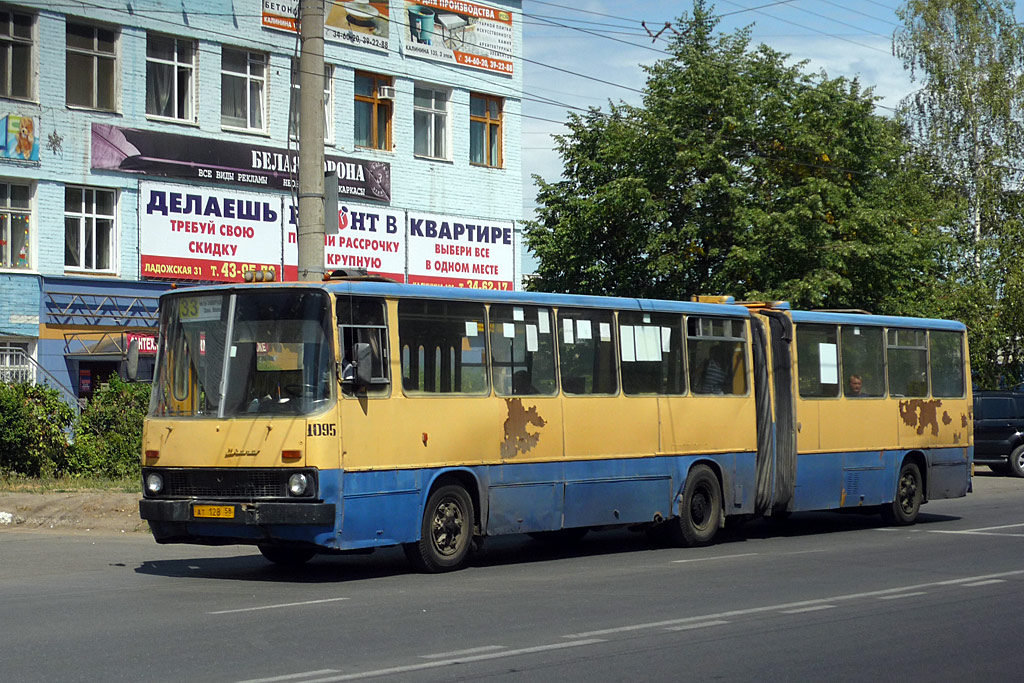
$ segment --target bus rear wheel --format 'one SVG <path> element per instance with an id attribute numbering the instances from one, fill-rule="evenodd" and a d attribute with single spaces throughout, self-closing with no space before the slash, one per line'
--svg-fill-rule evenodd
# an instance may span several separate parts
<path id="1" fill-rule="evenodd" d="M 883 520 L 888 524 L 903 526 L 913 524 L 916 520 L 923 498 L 923 485 L 920 470 L 916 464 L 910 461 L 903 463 L 899 473 L 895 494 L 895 499 L 889 504 L 883 505 L 881 511 Z"/>
<path id="2" fill-rule="evenodd" d="M 312 550 L 301 548 L 294 548 L 264 545 L 257 546 L 261 554 L 268 560 L 276 565 L 284 567 L 297 567 L 303 565 L 315 556 L 316 552 Z"/>
<path id="3" fill-rule="evenodd" d="M 424 510 L 419 541 L 402 546 L 411 564 L 421 571 L 432 573 L 451 571 L 460 568 L 464 563 L 471 548 L 474 513 L 472 502 L 465 489 L 457 485 L 445 485 L 433 492 Z"/>
<path id="4" fill-rule="evenodd" d="M 711 543 L 722 522 L 722 496 L 718 478 L 708 466 L 699 464 L 691 468 L 684 487 L 679 516 L 671 528 L 673 537 L 676 542 L 687 547 L 705 546 Z"/>

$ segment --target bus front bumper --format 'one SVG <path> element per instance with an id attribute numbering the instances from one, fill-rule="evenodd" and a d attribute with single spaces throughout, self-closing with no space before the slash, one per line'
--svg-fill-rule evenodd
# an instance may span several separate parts
<path id="1" fill-rule="evenodd" d="M 332 503 L 310 502 L 258 502 L 248 503 L 196 500 L 157 500 L 141 499 L 139 505 L 141 519 L 152 522 L 207 523 L 248 526 L 287 525 L 312 525 L 333 527 L 336 516 L 336 506 Z M 202 516 L 211 508 L 219 509 L 224 516 L 214 517 Z"/>

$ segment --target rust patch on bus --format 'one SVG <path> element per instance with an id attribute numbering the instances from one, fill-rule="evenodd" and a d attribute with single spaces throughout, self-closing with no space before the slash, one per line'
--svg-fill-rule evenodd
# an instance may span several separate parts
<path id="1" fill-rule="evenodd" d="M 966 428 L 968 425 L 968 417 L 966 414 L 962 414 L 962 419 L 961 424 L 962 428 Z"/>
<path id="2" fill-rule="evenodd" d="M 520 398 L 505 398 L 507 409 L 507 418 L 504 423 L 504 432 L 505 438 L 501 446 L 501 456 L 506 459 L 515 457 L 519 453 L 526 453 L 538 444 L 540 432 L 530 433 L 527 428 L 531 425 L 540 428 L 544 427 L 547 423 L 538 413 L 536 405 L 525 409 Z"/>
<path id="3" fill-rule="evenodd" d="M 939 433 L 938 410 L 942 404 L 941 400 L 933 400 L 913 399 L 899 402 L 900 417 L 907 426 L 916 428 L 917 435 L 922 435 L 927 427 L 931 426 L 931 434 L 936 437 Z"/>
<path id="4" fill-rule="evenodd" d="M 942 421 L 943 425 L 947 425 L 948 426 L 952 421 L 952 419 L 947 411 L 943 411 Z"/>

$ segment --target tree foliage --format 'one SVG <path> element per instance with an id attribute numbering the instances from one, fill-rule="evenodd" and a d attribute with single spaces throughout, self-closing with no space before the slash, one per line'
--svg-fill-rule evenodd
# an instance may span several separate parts
<path id="1" fill-rule="evenodd" d="M 75 416 L 73 409 L 64 402 L 57 390 L 46 385 L 35 385 L 26 383 L 12 384 L 0 384 L 0 472 L 12 472 L 33 476 L 58 474 L 67 459 L 70 448 L 67 437 Z"/>
<path id="2" fill-rule="evenodd" d="M 526 227 L 527 242 L 539 263 L 533 289 L 683 299 L 698 293 L 727 293 L 742 298 L 788 299 L 800 307 L 866 308 L 881 312 L 917 312 L 925 306 L 944 239 L 938 227 L 950 204 L 936 188 L 928 166 L 914 162 L 908 151 L 906 131 L 894 121 L 874 114 L 874 95 L 854 80 L 804 73 L 804 64 L 787 65 L 786 56 L 765 46 L 751 47 L 748 30 L 729 35 L 715 34 L 717 22 L 697 0 L 692 16 L 680 19 L 669 57 L 648 68 L 642 105 L 609 104 L 607 113 L 596 109 L 569 118 L 570 133 L 555 139 L 564 164 L 563 180 L 551 182 L 538 178 L 538 218 Z"/>
<path id="3" fill-rule="evenodd" d="M 904 26 L 894 38 L 894 51 L 922 87 L 902 102 L 898 116 L 916 135 L 916 153 L 935 169 L 948 194 L 957 197 L 961 208 L 944 226 L 957 247 L 946 254 L 943 268 L 949 275 L 937 290 L 946 316 L 955 316 L 969 325 L 973 367 L 978 388 L 991 388 L 1024 380 L 1024 297 L 1024 262 L 1021 258 L 1024 227 L 1021 220 L 1024 143 L 1024 28 L 1015 20 L 1013 3 L 1006 0 L 908 0 L 897 12 Z"/>

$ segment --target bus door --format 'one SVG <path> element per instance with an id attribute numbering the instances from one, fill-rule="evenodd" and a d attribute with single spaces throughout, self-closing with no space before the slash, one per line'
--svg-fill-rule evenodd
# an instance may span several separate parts
<path id="1" fill-rule="evenodd" d="M 773 512 L 786 512 L 793 501 L 796 470 L 796 431 L 795 408 L 792 385 L 792 356 L 793 324 L 789 317 L 782 311 L 760 310 L 761 319 L 754 318 L 754 331 L 755 395 L 757 403 L 758 435 L 758 481 L 757 511 L 769 515 Z M 769 434 L 764 432 L 770 419 L 774 422 L 774 431 Z"/>

